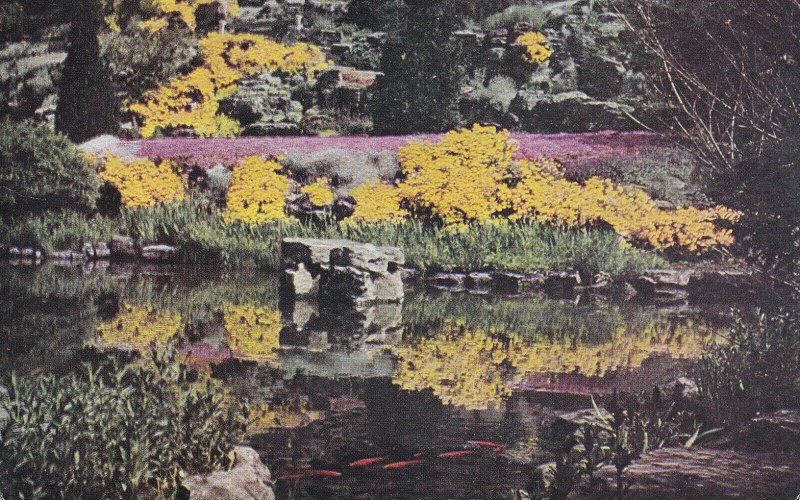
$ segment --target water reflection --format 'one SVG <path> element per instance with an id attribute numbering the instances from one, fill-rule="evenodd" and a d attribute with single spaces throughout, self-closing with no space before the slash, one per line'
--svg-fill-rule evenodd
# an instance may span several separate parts
<path id="1" fill-rule="evenodd" d="M 188 363 L 221 379 L 234 393 L 254 400 L 250 442 L 260 450 L 275 473 L 313 468 L 338 470 L 357 459 L 378 455 L 401 461 L 420 453 L 431 455 L 461 449 L 467 439 L 483 439 L 504 444 L 508 450 L 500 457 L 476 456 L 446 463 L 433 461 L 418 469 L 393 472 L 388 479 L 367 470 L 334 483 L 278 484 L 280 498 L 302 497 L 301 489 L 313 498 L 427 498 L 435 491 L 443 498 L 498 498 L 514 486 L 523 487 L 533 464 L 550 458 L 541 447 L 541 431 L 557 412 L 587 407 L 586 393 L 616 388 L 643 389 L 671 378 L 702 353 L 702 346 L 726 326 L 727 315 L 708 308 L 659 309 L 627 304 L 482 297 L 412 292 L 403 305 L 384 305 L 338 315 L 301 303 L 288 310 L 279 303 L 277 280 L 254 273 L 209 275 L 112 267 L 100 273 L 71 268 L 0 268 L 2 368 L 21 370 L 69 370 L 86 358 L 114 351 L 141 351 L 175 340 Z"/>

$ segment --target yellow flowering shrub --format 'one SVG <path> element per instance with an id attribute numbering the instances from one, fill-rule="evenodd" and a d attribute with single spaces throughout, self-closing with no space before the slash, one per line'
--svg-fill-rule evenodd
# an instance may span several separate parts
<path id="1" fill-rule="evenodd" d="M 516 147 L 509 139 L 507 131 L 498 131 L 495 127 L 476 124 L 471 128 L 448 132 L 438 144 L 414 142 L 399 149 L 398 156 L 404 178 L 398 187 L 401 196 L 416 213 L 430 212 L 448 225 L 472 221 L 485 221 L 508 207 L 509 189 L 505 183 Z"/>
<path id="2" fill-rule="evenodd" d="M 400 206 L 401 198 L 399 190 L 395 187 L 379 180 L 370 180 L 354 188 L 351 194 L 355 201 L 356 205 L 350 220 L 364 222 L 377 222 L 392 221 L 397 222 L 407 217 L 408 213 Z"/>
<path id="3" fill-rule="evenodd" d="M 328 63 L 319 48 L 301 42 L 289 47 L 256 34 L 229 34 L 211 33 L 199 42 L 203 64 L 188 74 L 177 78 L 156 90 L 147 93 L 142 102 L 131 105 L 130 110 L 142 118 L 141 136 L 152 137 L 157 130 L 184 127 L 192 128 L 198 135 L 228 137 L 238 134 L 240 130 L 239 122 L 218 114 L 220 100 L 232 95 L 237 90 L 236 82 L 243 78 L 264 72 L 280 72 L 288 74 L 312 74 L 326 67 Z"/>
<path id="4" fill-rule="evenodd" d="M 307 195 L 310 201 L 313 205 L 321 207 L 331 205 L 334 200 L 334 194 L 330 186 L 328 179 L 324 178 L 318 178 L 312 183 L 301 188 L 301 192 Z"/>
<path id="5" fill-rule="evenodd" d="M 224 319 L 225 329 L 229 338 L 229 344 L 232 351 L 237 358 L 247 360 L 262 362 L 276 361 L 279 347 L 279 336 L 281 328 L 281 317 L 279 311 L 266 307 L 260 307 L 248 305 L 242 306 L 228 306 L 224 312 Z"/>
<path id="6" fill-rule="evenodd" d="M 163 14 L 177 14 L 184 23 L 189 27 L 194 30 L 196 26 L 196 12 L 199 6 L 211 3 L 217 0 L 150 0 L 155 8 Z M 224 0 L 227 4 L 228 12 L 232 17 L 238 14 L 239 8 L 237 0 Z"/>
<path id="7" fill-rule="evenodd" d="M 549 48 L 547 39 L 541 32 L 527 32 L 517 36 L 516 43 L 525 47 L 526 51 L 525 58 L 530 62 L 540 64 L 548 60 L 554 52 Z"/>
<path id="8" fill-rule="evenodd" d="M 264 159 L 258 156 L 250 156 L 233 169 L 231 180 L 227 193 L 227 205 L 224 215 L 227 221 L 237 220 L 252 224 L 268 222 L 284 217 L 285 200 L 290 188 L 289 179 L 281 173 L 282 167 L 277 161 Z"/>
<path id="9" fill-rule="evenodd" d="M 98 335 L 100 343 L 105 346 L 119 349 L 136 350 L 142 350 L 152 346 L 163 345 L 178 334 L 182 325 L 181 316 L 177 314 L 165 312 L 158 312 L 148 307 L 123 304 L 120 313 L 112 319 L 101 323 L 98 327 Z"/>
<path id="10" fill-rule="evenodd" d="M 108 154 L 101 168 L 100 176 L 103 180 L 109 183 L 119 190 L 122 202 L 125 206 L 133 208 L 151 206 L 155 204 L 182 200 L 185 196 L 185 190 L 184 181 L 177 171 L 177 167 L 173 162 L 163 161 L 156 163 L 148 159 L 139 159 L 128 162 L 124 161 L 119 157 Z"/>
<path id="11" fill-rule="evenodd" d="M 472 128 L 447 133 L 439 143 L 412 143 L 401 148 L 398 156 L 405 179 L 397 186 L 402 205 L 408 206 L 418 215 L 431 215 L 451 227 L 464 227 L 465 223 L 507 217 L 512 220 L 527 219 L 571 227 L 580 227 L 601 222 L 609 224 L 622 236 L 660 250 L 675 249 L 698 253 L 714 247 L 731 245 L 733 241 L 732 231 L 718 226 L 722 220 L 735 222 L 738 214 L 723 207 L 700 209 L 691 207 L 674 210 L 663 210 L 641 189 L 624 187 L 594 176 L 582 184 L 565 179 L 561 167 L 553 160 L 515 160 L 516 149 L 507 132 L 488 126 L 476 125 Z"/>

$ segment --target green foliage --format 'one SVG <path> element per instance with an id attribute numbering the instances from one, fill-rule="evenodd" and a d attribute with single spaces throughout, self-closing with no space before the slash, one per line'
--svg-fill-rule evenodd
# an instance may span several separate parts
<path id="1" fill-rule="evenodd" d="M 121 102 L 139 102 L 146 91 L 154 89 L 189 69 L 192 58 L 196 55 L 195 40 L 187 27 L 173 27 L 152 33 L 134 26 L 130 26 L 119 33 L 112 32 L 101 39 L 103 63 L 107 66 L 112 77 L 115 91 Z"/>
<path id="2" fill-rule="evenodd" d="M 113 236 L 112 221 L 104 217 L 88 218 L 84 215 L 69 211 L 60 213 L 47 213 L 16 220 L 12 223 L 0 222 L 0 240 L 11 245 L 38 248 L 48 252 L 64 250 L 79 250 L 85 242 L 107 242 Z"/>
<path id="3" fill-rule="evenodd" d="M 534 30 L 541 30 L 547 19 L 547 17 L 541 6 L 531 5 L 513 5 L 500 12 L 488 16 L 482 23 L 482 28 L 488 30 L 494 30 L 502 28 L 511 28 L 517 23 L 522 22 L 529 23 Z"/>
<path id="4" fill-rule="evenodd" d="M 25 122 L 16 125 L 3 120 L 0 124 L 0 216 L 5 219 L 35 213 L 68 209 L 80 212 L 88 212 L 94 209 L 100 185 L 99 177 L 90 168 L 86 159 L 63 135 L 55 134 L 46 127 Z"/>
<path id="5" fill-rule="evenodd" d="M 19 119 L 32 117 L 37 109 L 44 104 L 48 97 L 53 98 L 56 93 L 56 87 L 54 82 L 58 79 L 60 72 L 60 65 L 63 61 L 64 53 L 48 52 L 48 43 L 33 43 L 24 41 L 14 43 L 10 43 L 0 50 L 0 107 L 0 116 L 8 116 Z"/>
<path id="6" fill-rule="evenodd" d="M 743 216 L 737 234 L 739 242 L 747 252 L 769 268 L 797 274 L 800 270 L 800 132 L 792 132 L 732 169 L 716 172 L 711 179 L 711 195 L 714 199 L 742 212 Z"/>
<path id="7" fill-rule="evenodd" d="M 800 319 L 796 312 L 783 310 L 772 314 L 760 313 L 755 321 L 749 321 L 739 313 L 727 338 L 716 344 L 711 344 L 697 366 L 697 380 L 702 395 L 710 401 L 718 418 L 724 422 L 740 423 L 757 414 L 800 405 L 800 342 L 796 333 L 800 330 Z"/>
<path id="8" fill-rule="evenodd" d="M 70 12 L 71 24 L 68 55 L 65 60 L 58 92 L 59 98 L 56 113 L 56 128 L 65 133 L 75 142 L 80 143 L 103 133 L 114 132 L 117 126 L 117 117 L 119 106 L 115 96 L 110 74 L 101 61 L 98 37 L 102 22 L 99 5 L 96 0 L 78 0 Z"/>
<path id="9" fill-rule="evenodd" d="M 196 380 L 187 367 L 178 362 L 176 350 L 170 349 L 164 352 L 154 352 L 148 360 L 122 367 L 117 364 L 95 368 L 87 366 L 84 373 L 59 377 L 52 375 L 12 377 L 10 394 L 6 403 L 10 417 L 3 434 L 0 455 L 5 495 L 32 498 L 134 498 L 140 496 L 171 496 L 177 489 L 181 472 L 197 472 L 227 465 L 230 460 L 229 453 L 242 437 L 246 427 L 247 410 L 243 404 L 230 399 L 221 388 L 208 378 Z"/>
<path id="10" fill-rule="evenodd" d="M 655 254 L 621 245 L 619 237 L 611 231 L 561 229 L 535 223 L 509 224 L 505 225 L 477 224 L 464 231 L 454 231 L 411 221 L 401 223 L 341 224 L 331 221 L 319 225 L 303 224 L 289 219 L 260 225 L 232 224 L 225 222 L 217 209 L 193 200 L 184 203 L 156 206 L 144 209 L 124 210 L 120 218 L 121 231 L 144 242 L 164 242 L 180 245 L 186 259 L 192 261 L 215 261 L 236 265 L 252 263 L 271 269 L 279 269 L 280 243 L 283 237 L 343 238 L 383 245 L 394 245 L 403 248 L 410 265 L 422 271 L 471 271 L 481 269 L 502 269 L 528 271 L 574 268 L 589 276 L 606 275 L 615 278 L 632 275 L 643 269 L 663 265 L 663 260 Z"/>
<path id="11" fill-rule="evenodd" d="M 384 47 L 381 69 L 385 76 L 378 78 L 372 108 L 373 123 L 377 134 L 399 134 L 417 132 L 441 132 L 452 128 L 459 123 L 457 100 L 460 94 L 465 69 L 463 58 L 456 46 L 451 40 L 451 33 L 463 26 L 457 3 L 450 0 L 410 0 L 402 28 Z"/>

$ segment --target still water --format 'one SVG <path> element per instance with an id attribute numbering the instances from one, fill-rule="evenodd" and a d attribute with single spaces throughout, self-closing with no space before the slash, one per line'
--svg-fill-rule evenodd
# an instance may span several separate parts
<path id="1" fill-rule="evenodd" d="M 649 305 L 588 300 L 506 298 L 409 290 L 403 304 L 377 306 L 357 314 L 318 311 L 313 305 L 297 304 L 290 311 L 279 303 L 277 277 L 253 271 L 229 274 L 121 267 L 0 266 L 0 340 L 2 369 L 26 372 L 49 371 L 64 372 L 107 353 L 145 351 L 157 345 L 175 341 L 187 363 L 222 380 L 235 394 L 254 401 L 248 440 L 277 477 L 309 470 L 341 471 L 343 476 L 277 481 L 278 499 L 507 498 L 511 488 L 525 488 L 534 467 L 552 459 L 547 447 L 550 424 L 558 413 L 590 407 L 590 394 L 649 389 L 683 374 L 729 322 L 728 305 L 654 307 Z M 382 459 L 367 467 L 347 467 L 353 461 L 374 457 Z M 504 446 L 502 450 L 468 443 L 480 440 Z M 384 469 L 383 465 L 404 461 L 413 463 L 397 469 Z M 438 454 L 469 451 L 439 458 Z"/>

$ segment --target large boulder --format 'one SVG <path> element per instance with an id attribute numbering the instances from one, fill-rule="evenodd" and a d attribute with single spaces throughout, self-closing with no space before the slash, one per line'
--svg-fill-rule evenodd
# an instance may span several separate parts
<path id="1" fill-rule="evenodd" d="M 406 261 L 402 250 L 396 247 L 386 247 L 340 239 L 285 238 L 282 243 L 282 269 L 281 282 L 282 296 L 291 299 L 303 297 L 309 300 L 318 300 L 321 306 L 343 303 L 366 305 L 377 302 L 397 302 L 403 299 L 403 288 L 401 268 Z"/>
<path id="2" fill-rule="evenodd" d="M 232 500 L 275 500 L 275 495 L 271 487 L 272 481 L 270 471 L 261 461 L 257 452 L 252 448 L 240 446 L 234 449 L 235 457 L 234 467 L 227 471 L 216 471 L 206 475 L 198 475 L 189 477 L 181 483 L 190 500 L 215 500 L 219 499 Z"/>
<path id="3" fill-rule="evenodd" d="M 634 113 L 634 108 L 615 102 L 598 100 L 581 91 L 572 91 L 555 94 L 549 94 L 536 90 L 519 92 L 517 96 L 511 103 L 509 111 L 519 119 L 520 127 L 527 131 L 556 132 L 588 132 L 604 130 L 633 130 L 638 127 L 627 115 Z"/>

